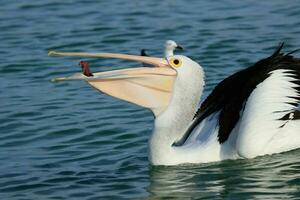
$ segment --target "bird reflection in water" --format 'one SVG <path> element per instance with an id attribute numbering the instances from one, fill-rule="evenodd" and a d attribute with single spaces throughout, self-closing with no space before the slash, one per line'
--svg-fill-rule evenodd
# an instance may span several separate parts
<path id="1" fill-rule="evenodd" d="M 299 150 L 295 150 L 287 153 L 270 156 L 259 157 L 255 159 L 247 160 L 233 160 L 197 165 L 183 165 L 170 167 L 156 166 L 152 166 L 150 170 L 150 184 L 147 189 L 149 193 L 148 199 L 159 198 L 186 199 L 184 198 L 215 199 L 241 199 L 246 198 L 253 199 L 257 198 L 264 199 L 276 199 L 284 197 L 288 198 L 294 198 L 299 195 L 300 161 L 298 161 Z"/>

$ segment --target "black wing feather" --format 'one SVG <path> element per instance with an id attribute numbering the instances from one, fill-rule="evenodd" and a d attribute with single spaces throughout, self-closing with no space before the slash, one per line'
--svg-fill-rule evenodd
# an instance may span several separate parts
<path id="1" fill-rule="evenodd" d="M 219 119 L 219 126 L 218 141 L 223 144 L 228 138 L 231 132 L 240 118 L 240 113 L 244 110 L 244 105 L 250 95 L 257 85 L 270 76 L 270 72 L 279 69 L 290 69 L 293 71 L 294 75 L 297 80 L 296 83 L 299 87 L 295 88 L 300 95 L 300 59 L 292 57 L 291 53 L 286 54 L 280 53 L 284 43 L 281 43 L 274 53 L 269 57 L 259 61 L 250 67 L 242 70 L 232 75 L 220 82 L 202 104 L 198 110 L 194 118 L 194 121 L 187 131 L 181 141 L 185 141 L 189 136 L 196 126 L 213 113 L 220 112 Z M 295 116 L 299 119 L 299 112 L 298 110 Z M 298 105 L 300 102 L 299 96 L 297 97 L 293 97 L 298 99 Z"/>

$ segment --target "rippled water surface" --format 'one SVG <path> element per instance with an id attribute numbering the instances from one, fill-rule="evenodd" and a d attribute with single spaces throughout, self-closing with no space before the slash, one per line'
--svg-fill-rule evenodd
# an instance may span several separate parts
<path id="1" fill-rule="evenodd" d="M 150 112 L 136 106 L 112 98 L 97 92 L 82 82 L 51 83 L 51 78 L 71 74 L 80 71 L 77 58 L 48 57 L 46 53 L 50 50 L 69 51 L 102 51 L 138 54 L 141 48 L 147 49 L 149 54 L 158 56 L 162 55 L 162 44 L 167 39 L 174 39 L 186 49 L 182 53 L 193 58 L 203 66 L 206 73 L 206 83 L 205 96 L 221 80 L 230 74 L 270 54 L 280 41 L 286 41 L 285 51 L 289 51 L 300 47 L 300 2 L 295 0 L 283 1 L 195 1 L 158 0 L 144 1 L 135 0 L 129 1 L 85 1 L 81 0 L 25 1 L 10 0 L 1 2 L 0 13 L 0 53 L 1 57 L 0 70 L 0 128 L 0 199 L 158 199 L 162 198 L 197 199 L 300 199 L 300 150 L 248 160 L 228 161 L 206 164 L 171 167 L 151 167 L 147 159 L 147 141 L 152 129 L 153 118 Z M 84 59 L 91 62 L 93 71 L 130 67 L 138 64 L 116 60 Z"/>

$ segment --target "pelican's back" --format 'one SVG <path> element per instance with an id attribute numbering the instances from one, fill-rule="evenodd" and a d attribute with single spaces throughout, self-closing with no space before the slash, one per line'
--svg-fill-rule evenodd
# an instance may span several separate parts
<path id="1" fill-rule="evenodd" d="M 243 157 L 253 157 L 260 155 L 285 151 L 300 147 L 300 113 L 299 109 L 300 99 L 300 59 L 292 57 L 291 53 L 287 54 L 281 53 L 282 45 L 269 57 L 261 60 L 250 67 L 240 71 L 232 75 L 220 82 L 202 104 L 196 114 L 193 122 L 186 133 L 183 140 L 187 141 L 188 138 L 203 134 L 199 132 L 202 123 L 207 123 L 207 119 L 215 115 L 217 122 L 217 140 L 222 145 L 229 141 L 238 154 Z M 215 132 L 211 131 L 212 135 Z"/>

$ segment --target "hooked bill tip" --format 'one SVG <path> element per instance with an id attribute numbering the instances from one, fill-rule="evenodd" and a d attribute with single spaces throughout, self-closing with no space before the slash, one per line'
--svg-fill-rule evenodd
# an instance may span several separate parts
<path id="1" fill-rule="evenodd" d="M 51 79 L 51 82 L 57 82 L 66 80 L 66 78 L 64 77 L 59 77 Z"/>
<path id="2" fill-rule="evenodd" d="M 183 50 L 183 47 L 178 45 L 177 45 L 176 49 Z"/>
<path id="3" fill-rule="evenodd" d="M 49 51 L 48 54 L 48 56 L 55 55 L 57 53 L 54 51 Z"/>

